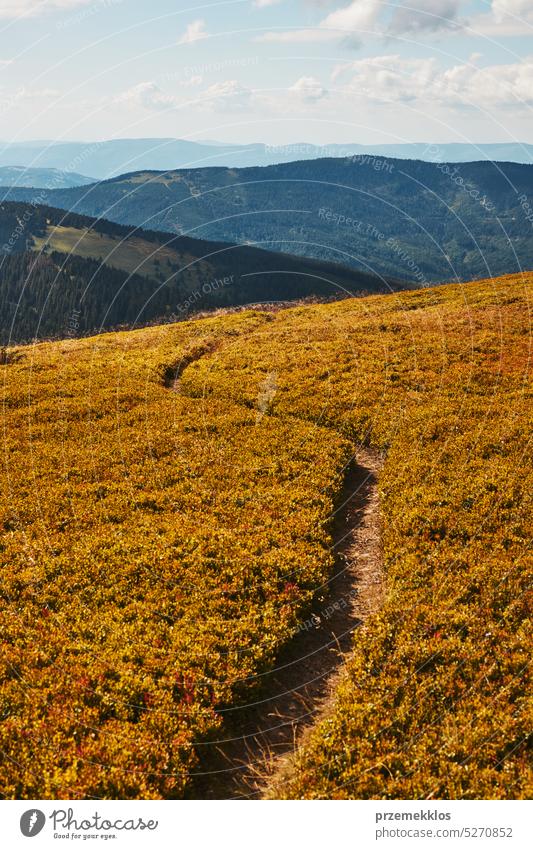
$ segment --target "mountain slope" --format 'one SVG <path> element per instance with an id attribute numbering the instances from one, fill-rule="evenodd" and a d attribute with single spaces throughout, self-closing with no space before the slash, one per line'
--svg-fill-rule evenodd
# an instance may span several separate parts
<path id="1" fill-rule="evenodd" d="M 136 172 L 93 186 L 46 193 L 47 203 L 93 216 L 102 216 L 118 222 L 213 239 L 245 243 L 349 264 L 353 267 L 424 283 L 459 280 L 516 271 L 533 266 L 533 166 L 476 162 L 455 166 L 364 157 L 302 161 L 262 168 L 204 168 L 167 172 Z M 15 189 L 8 193 L 11 198 L 30 199 L 28 190 Z"/>
<path id="2" fill-rule="evenodd" d="M 0 362 L 3 398 L 0 528 L 1 655 L 0 794 L 3 799 L 155 799 L 199 796 L 196 782 L 222 782 L 243 766 L 241 757 L 210 774 L 210 754 L 250 732 L 250 709 L 269 700 L 269 726 L 280 726 L 286 689 L 277 687 L 276 670 L 302 662 L 310 680 L 317 663 L 305 649 L 294 657 L 293 643 L 318 624 L 327 632 L 334 609 L 348 606 L 354 597 L 328 595 L 331 579 L 348 568 L 334 521 L 343 511 L 355 486 L 361 491 L 365 444 L 386 457 L 378 486 L 385 588 L 380 608 L 353 632 L 353 644 L 328 715 L 298 749 L 293 765 L 275 795 L 289 798 L 402 800 L 531 799 L 531 688 L 529 683 L 532 495 L 530 361 L 531 275 L 267 312 L 252 311 L 7 351 Z M 326 634 L 319 650 L 327 658 L 342 648 Z M 302 699 L 299 715 L 311 709 Z"/>
<path id="3" fill-rule="evenodd" d="M 145 323 L 156 319 L 185 317 L 201 309 L 232 306 L 263 301 L 287 301 L 315 295 L 324 298 L 373 292 L 383 292 L 403 286 L 392 279 L 388 281 L 338 265 L 253 248 L 140 230 L 47 207 L 15 203 L 0 204 L 0 316 L 0 337 L 2 343 L 54 336 L 70 335 L 127 324 Z"/>

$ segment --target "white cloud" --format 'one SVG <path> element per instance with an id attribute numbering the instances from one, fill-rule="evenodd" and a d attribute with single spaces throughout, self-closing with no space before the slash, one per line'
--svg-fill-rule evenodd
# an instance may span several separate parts
<path id="1" fill-rule="evenodd" d="M 115 97 L 113 102 L 120 104 L 153 112 L 162 112 L 180 107 L 205 109 L 215 111 L 241 111 L 252 108 L 255 96 L 252 90 L 242 85 L 237 80 L 226 80 L 214 84 L 190 97 L 179 97 L 165 93 L 154 81 L 148 81 L 137 84 Z M 196 85 L 202 78 L 195 78 Z"/>
<path id="2" fill-rule="evenodd" d="M 422 101 L 452 107 L 477 107 L 490 108 L 494 106 L 510 108 L 533 102 L 533 56 L 512 64 L 487 66 L 483 68 L 461 63 L 445 70 L 439 68 L 434 59 L 405 59 L 396 54 L 363 59 L 337 66 L 334 70 L 332 78 L 337 81 L 350 74 L 343 91 L 355 97 L 377 102 L 397 102 Z"/>
<path id="3" fill-rule="evenodd" d="M 26 103 L 32 104 L 36 101 L 41 105 L 46 101 L 55 101 L 61 97 L 61 92 L 55 89 L 50 88 L 36 89 L 29 89 L 24 86 L 22 86 L 16 90 L 9 91 L 4 87 L 0 87 L 0 114 L 6 113 L 10 110 Z"/>
<path id="4" fill-rule="evenodd" d="M 69 10 L 94 2 L 94 0 L 0 0 L 0 18 L 8 18 L 33 17 L 50 12 Z"/>
<path id="5" fill-rule="evenodd" d="M 410 0 L 407 6 L 399 5 L 395 10 L 387 30 L 390 34 L 436 32 L 442 30 L 456 29 L 460 26 L 458 17 L 461 0 Z"/>
<path id="6" fill-rule="evenodd" d="M 254 4 L 253 5 L 257 8 L 263 8 L 279 4 L 283 0 L 254 0 Z"/>
<path id="7" fill-rule="evenodd" d="M 331 12 L 313 28 L 271 31 L 257 37 L 255 41 L 286 43 L 305 43 L 335 41 L 343 40 L 347 45 L 358 46 L 358 34 L 370 32 L 375 35 L 393 36 L 407 33 L 422 36 L 443 31 L 465 32 L 472 35 L 509 36 L 527 34 L 529 25 L 533 25 L 533 0 L 492 0 L 490 11 L 472 16 L 467 21 L 460 17 L 460 10 L 465 0 L 409 0 L 405 3 L 399 3 L 395 6 L 382 0 L 353 0 L 348 4 Z M 332 0 L 314 0 L 314 5 L 324 6 Z"/>
<path id="8" fill-rule="evenodd" d="M 525 36 L 531 33 L 533 25 L 533 5 L 530 0 L 493 0 L 490 12 L 477 15 L 470 20 L 468 30 L 470 35 L 477 35 L 494 36 L 498 38 L 505 36 Z"/>
<path id="9" fill-rule="evenodd" d="M 176 98 L 163 92 L 153 81 L 146 81 L 138 84 L 132 87 L 115 98 L 115 102 L 140 107 L 147 110 L 154 111 L 161 111 L 177 106 L 178 102 Z"/>
<path id="10" fill-rule="evenodd" d="M 334 28 L 350 32 L 368 26 L 374 22 L 381 9 L 381 4 L 380 0 L 354 0 L 350 4 L 329 14 L 319 25 L 324 28 Z"/>
<path id="11" fill-rule="evenodd" d="M 179 85 L 184 88 L 195 87 L 202 84 L 203 80 L 203 76 L 199 75 L 194 75 L 178 81 Z"/>
<path id="12" fill-rule="evenodd" d="M 476 115 L 476 108 L 495 114 L 502 125 L 509 127 L 533 105 L 533 55 L 523 60 L 497 65 L 486 58 L 472 53 L 469 62 L 456 62 L 448 68 L 436 58 L 406 58 L 392 53 L 359 59 L 337 65 L 331 82 L 309 75 L 292 78 L 288 88 L 258 91 L 234 79 L 222 80 L 208 87 L 206 83 L 192 90 L 160 82 L 161 88 L 153 81 L 137 83 L 115 98 L 107 97 L 104 105 L 109 108 L 110 116 L 124 123 L 124 109 L 131 109 L 136 117 L 147 117 L 154 127 L 164 127 L 165 115 L 189 114 L 193 126 L 202 117 L 209 116 L 210 127 L 213 114 L 221 113 L 227 116 L 306 116 L 314 114 L 325 120 L 343 115 L 364 115 L 367 108 L 369 123 L 391 128 L 413 126 L 411 108 L 416 108 L 423 117 L 420 133 L 438 131 L 437 118 L 452 126 L 468 126 L 484 119 L 483 114 Z M 0 91 L 4 111 L 33 110 L 30 97 L 51 98 L 58 93 L 51 91 L 32 92 L 21 90 L 11 95 Z"/>
<path id="13" fill-rule="evenodd" d="M 531 0 L 493 0 L 492 5 L 492 12 L 497 23 L 501 22 L 508 16 L 515 16 L 521 18 L 533 17 L 533 10 Z"/>
<path id="14" fill-rule="evenodd" d="M 352 44 L 356 43 L 357 36 L 360 30 L 367 30 L 374 25 L 380 13 L 382 6 L 381 0 L 353 0 L 350 4 L 331 13 L 318 24 L 318 28 L 265 33 L 256 40 L 261 41 L 290 42 L 306 42 L 336 40 L 343 36 Z"/>
<path id="15" fill-rule="evenodd" d="M 519 62 L 505 65 L 497 65 L 481 68 L 459 65 L 444 71 L 439 82 L 443 89 L 443 97 L 450 102 L 461 102 L 466 105 L 474 104 L 488 107 L 496 105 L 510 108 L 525 104 L 533 104 L 533 57 L 528 57 Z"/>
<path id="16" fill-rule="evenodd" d="M 199 104 L 203 106 L 208 105 L 215 110 L 225 111 L 241 111 L 247 109 L 251 106 L 253 98 L 253 94 L 252 90 L 245 87 L 235 80 L 227 80 L 213 84 L 209 87 L 201 94 Z"/>
<path id="17" fill-rule="evenodd" d="M 190 44 L 206 38 L 208 34 L 205 29 L 205 20 L 201 19 L 196 19 L 188 25 L 184 33 L 181 37 L 178 42 L 179 45 Z"/>
<path id="18" fill-rule="evenodd" d="M 300 99 L 309 103 L 313 103 L 318 101 L 327 96 L 327 92 L 320 82 L 315 77 L 302 77 L 289 88 L 289 92 L 293 93 Z"/>
<path id="19" fill-rule="evenodd" d="M 413 100 L 424 95 L 428 88 L 432 83 L 436 73 L 435 60 L 431 58 L 427 59 L 405 59 L 397 55 L 384 55 L 350 62 L 336 67 L 331 77 L 336 80 L 349 71 L 351 76 L 347 84 L 347 90 L 366 99 L 385 102 Z"/>
<path id="20" fill-rule="evenodd" d="M 315 42 L 324 41 L 329 41 L 337 38 L 339 34 L 318 29 L 306 29 L 302 30 L 298 30 L 275 32 L 268 32 L 256 38 L 255 41 L 266 42 L 293 43 Z"/>

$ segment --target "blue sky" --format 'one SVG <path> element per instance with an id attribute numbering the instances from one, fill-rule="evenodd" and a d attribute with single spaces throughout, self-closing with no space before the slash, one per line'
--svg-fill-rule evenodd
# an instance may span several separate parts
<path id="1" fill-rule="evenodd" d="M 307 141 L 318 143 L 429 141 L 533 141 L 533 0 L 408 0 L 404 3 L 369 0 L 219 0 L 207 4 L 152 0 L 0 0 L 0 137 L 5 141 L 38 139 L 91 140 L 118 137 L 169 137 L 277 144 Z"/>

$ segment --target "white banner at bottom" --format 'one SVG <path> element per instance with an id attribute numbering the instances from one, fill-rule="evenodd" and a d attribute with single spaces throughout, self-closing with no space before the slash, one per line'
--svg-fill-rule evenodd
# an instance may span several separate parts
<path id="1" fill-rule="evenodd" d="M 533 846 L 531 837 L 532 803 L 525 801 L 299 801 L 294 802 L 258 801 L 34 801 L 1 801 L 2 826 L 1 843 L 7 849 L 23 846 L 42 849 L 64 845 L 109 846 L 124 849 L 135 847 L 205 849 L 287 849 L 291 847 L 323 847 L 340 846 L 344 849 L 366 849 L 370 846 L 448 849 L 483 847 L 517 849 Z"/>

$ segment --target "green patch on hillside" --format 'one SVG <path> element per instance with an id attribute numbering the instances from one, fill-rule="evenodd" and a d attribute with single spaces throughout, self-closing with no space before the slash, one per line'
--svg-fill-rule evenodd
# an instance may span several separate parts
<path id="1" fill-rule="evenodd" d="M 160 280 L 178 271 L 182 265 L 183 259 L 176 251 L 163 245 L 147 241 L 140 237 L 132 236 L 125 238 L 105 234 L 91 229 L 49 225 L 44 235 L 34 238 L 34 250 L 41 251 L 55 250 L 65 254 L 74 254 L 81 257 L 102 261 L 111 266 L 122 270 L 130 274 L 138 274 Z"/>

